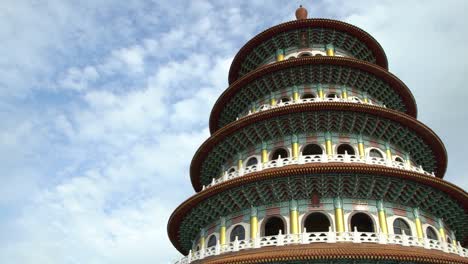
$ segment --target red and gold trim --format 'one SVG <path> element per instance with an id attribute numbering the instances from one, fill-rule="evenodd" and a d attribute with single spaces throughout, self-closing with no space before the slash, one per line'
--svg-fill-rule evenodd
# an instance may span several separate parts
<path id="1" fill-rule="evenodd" d="M 299 245 L 294 245 L 278 247 L 270 247 L 241 251 L 233 253 L 222 254 L 218 256 L 209 257 L 202 260 L 193 262 L 193 263 L 216 264 L 230 264 L 239 263 L 246 264 L 297 261 L 312 261 L 337 260 L 341 259 L 352 260 L 367 260 L 382 261 L 386 260 L 412 262 L 425 263 L 442 263 L 447 264 L 464 263 L 468 263 L 468 259 L 452 254 L 445 253 L 438 250 L 430 250 L 412 247 L 411 249 L 397 245 L 390 245 L 342 243 L 338 246 L 336 244 L 318 243 L 317 244 Z"/>
<path id="2" fill-rule="evenodd" d="M 410 180 L 443 191 L 458 201 L 463 206 L 465 211 L 468 211 L 468 193 L 457 186 L 441 179 L 423 174 L 375 165 L 359 164 L 327 163 L 312 163 L 301 165 L 293 165 L 285 167 L 270 169 L 253 173 L 224 182 L 204 190 L 192 196 L 183 203 L 174 211 L 169 220 L 168 229 L 168 234 L 173 244 L 179 251 L 183 252 L 178 240 L 177 236 L 180 225 L 186 214 L 199 203 L 217 194 L 249 183 L 282 177 L 286 175 L 320 174 L 329 173 L 357 173 L 373 175 L 381 175 L 406 180 Z"/>
<path id="3" fill-rule="evenodd" d="M 319 19 L 308 19 L 296 20 L 280 24 L 270 28 L 257 35 L 243 46 L 236 55 L 231 65 L 228 79 L 230 84 L 237 80 L 239 77 L 239 71 L 243 62 L 250 52 L 251 52 L 258 46 L 265 41 L 280 33 L 303 28 L 311 28 L 309 27 L 332 29 L 332 30 L 345 32 L 361 40 L 373 53 L 376 59 L 376 64 L 385 69 L 388 70 L 388 61 L 382 46 L 369 34 L 363 30 L 357 27 L 347 23 L 330 19 Z"/>
<path id="4" fill-rule="evenodd" d="M 417 114 L 416 102 L 408 87 L 397 77 L 391 73 L 371 63 L 351 58 L 339 57 L 329 57 L 324 56 L 320 57 L 308 57 L 292 59 L 271 64 L 257 69 L 244 76 L 233 83 L 220 95 L 211 112 L 209 124 L 211 133 L 213 133 L 219 128 L 218 123 L 221 112 L 225 104 L 229 102 L 229 100 L 245 86 L 251 82 L 265 75 L 284 69 L 290 68 L 295 66 L 310 65 L 328 65 L 345 66 L 350 67 L 367 72 L 381 79 L 386 82 L 400 95 L 407 110 L 407 114 L 416 118 Z"/>

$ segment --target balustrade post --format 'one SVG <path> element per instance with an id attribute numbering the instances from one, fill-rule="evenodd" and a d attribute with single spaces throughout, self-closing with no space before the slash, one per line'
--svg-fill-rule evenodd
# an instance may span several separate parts
<path id="1" fill-rule="evenodd" d="M 462 246 L 461 245 L 459 241 L 457 243 L 457 248 L 459 256 L 464 257 L 465 257 L 464 251 Z"/>
<path id="2" fill-rule="evenodd" d="M 283 236 L 282 232 L 280 228 L 279 233 L 277 236 L 277 246 L 283 246 L 284 244 L 284 234 Z"/>
<path id="3" fill-rule="evenodd" d="M 350 163 L 351 161 L 350 160 L 350 156 L 349 156 L 347 151 L 345 151 L 344 158 L 344 163 Z"/>
<path id="4" fill-rule="evenodd" d="M 356 225 L 354 228 L 353 237 L 353 243 L 361 243 L 360 238 L 360 234 L 357 230 L 357 229 Z"/>
<path id="5" fill-rule="evenodd" d="M 408 237 L 405 232 L 406 231 L 402 230 L 402 242 L 403 246 L 409 246 L 409 242 Z"/>
<path id="6" fill-rule="evenodd" d="M 443 251 L 447 253 L 449 252 L 448 245 L 449 244 L 445 241 L 443 241 L 442 244 Z"/>
<path id="7" fill-rule="evenodd" d="M 321 162 L 324 163 L 328 163 L 328 155 L 324 153 L 323 155 L 322 153 L 322 157 Z"/>
<path id="8" fill-rule="evenodd" d="M 187 256 L 187 262 L 190 263 L 192 262 L 192 254 L 193 254 L 192 250 L 189 250 L 189 254 Z"/>
<path id="9" fill-rule="evenodd" d="M 281 157 L 281 155 L 279 155 L 277 161 L 277 165 L 276 163 L 277 166 L 275 167 L 282 167 L 283 165 L 283 161 Z"/>
<path id="10" fill-rule="evenodd" d="M 222 178 L 223 178 L 223 181 L 227 181 L 228 177 L 228 175 L 227 171 L 225 171 Z"/>
<path id="11" fill-rule="evenodd" d="M 308 244 L 307 237 L 307 231 L 305 227 L 304 226 L 303 232 L 301 234 L 301 244 Z"/>
<path id="12" fill-rule="evenodd" d="M 263 164 L 264 163 L 261 162 L 257 163 L 256 167 L 257 169 L 255 170 L 259 171 L 262 171 L 263 169 Z"/>
<path id="13" fill-rule="evenodd" d="M 220 240 L 217 240 L 217 243 L 215 247 L 215 255 L 219 255 L 221 251 Z"/>
<path id="14" fill-rule="evenodd" d="M 425 249 L 430 249 L 430 240 L 428 238 L 424 238 L 423 241 L 423 245 Z"/>
<path id="15" fill-rule="evenodd" d="M 332 226 L 329 226 L 329 230 L 327 234 L 327 243 L 336 243 L 336 233 L 332 231 Z"/>
<path id="16" fill-rule="evenodd" d="M 199 254 L 199 259 L 204 259 L 205 255 L 205 248 L 201 248 L 203 249 L 200 249 Z"/>
<path id="17" fill-rule="evenodd" d="M 233 244 L 233 251 L 235 252 L 239 251 L 239 245 L 238 236 L 236 236 Z"/>
<path id="18" fill-rule="evenodd" d="M 215 185 L 216 180 L 214 179 L 216 178 L 212 178 L 211 186 Z"/>
<path id="19" fill-rule="evenodd" d="M 303 157 L 302 150 L 300 153 L 299 151 L 298 164 L 303 165 L 301 164 L 305 164 L 304 155 Z"/>
<path id="20" fill-rule="evenodd" d="M 260 233 L 258 232 L 256 237 L 254 238 L 253 243 L 253 247 L 256 248 L 260 248 Z"/>
<path id="21" fill-rule="evenodd" d="M 379 240 L 378 243 L 381 244 L 387 244 L 387 234 L 383 233 L 381 228 L 379 228 L 378 239 Z"/>

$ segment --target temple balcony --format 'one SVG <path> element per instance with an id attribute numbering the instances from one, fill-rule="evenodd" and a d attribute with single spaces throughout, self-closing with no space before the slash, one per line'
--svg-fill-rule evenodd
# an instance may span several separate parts
<path id="1" fill-rule="evenodd" d="M 392 160 L 386 158 L 374 157 L 367 155 L 361 158 L 359 155 L 339 154 L 335 154 L 331 155 L 327 154 L 311 155 L 303 155 L 301 151 L 297 158 L 290 157 L 282 158 L 280 156 L 276 159 L 270 160 L 264 163 L 260 162 L 256 164 L 248 166 L 233 171 L 232 169 L 223 173 L 223 176 L 216 179 L 214 177 L 210 184 L 203 186 L 203 190 L 223 182 L 252 173 L 274 168 L 278 168 L 291 165 L 300 165 L 314 163 L 347 163 L 364 164 L 375 165 L 398 169 L 415 172 L 435 177 L 434 172 L 430 173 L 426 171 L 420 166 L 415 166 L 408 162 Z"/>
<path id="2" fill-rule="evenodd" d="M 353 232 L 335 232 L 331 231 L 325 232 L 308 232 L 304 229 L 303 233 L 297 234 L 281 234 L 280 231 L 278 235 L 270 236 L 262 236 L 258 235 L 252 239 L 238 240 L 237 238 L 232 242 L 220 245 L 219 239 L 214 247 L 203 248 L 194 252 L 190 251 L 188 255 L 174 262 L 176 264 L 187 264 L 210 257 L 238 251 L 257 249 L 265 247 L 278 247 L 294 245 L 305 245 L 317 243 L 354 243 L 358 244 L 365 243 L 378 244 L 383 246 L 388 245 L 397 245 L 408 248 L 407 251 L 412 251 L 412 248 L 421 248 L 427 250 L 429 255 L 434 250 L 441 251 L 450 254 L 455 254 L 463 258 L 468 258 L 468 249 L 462 247 L 459 242 L 455 245 L 442 241 L 406 235 L 404 231 L 402 234 L 390 234 L 367 232 L 358 232 L 356 228 Z"/>

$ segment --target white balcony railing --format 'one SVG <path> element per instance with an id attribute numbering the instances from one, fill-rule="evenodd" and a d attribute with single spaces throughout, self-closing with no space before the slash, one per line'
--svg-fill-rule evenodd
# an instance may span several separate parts
<path id="1" fill-rule="evenodd" d="M 312 103 L 317 102 L 344 102 L 362 104 L 371 105 L 375 105 L 380 106 L 386 108 L 386 106 L 385 105 L 375 104 L 370 101 L 366 102 L 365 102 L 361 100 L 356 97 L 352 96 L 353 97 L 343 98 L 336 97 L 330 98 L 321 98 L 317 97 L 315 98 L 299 99 L 295 101 L 279 102 L 278 104 L 274 105 L 268 104 L 264 104 L 255 109 L 255 111 L 249 110 L 249 112 L 242 114 L 239 118 L 238 116 L 237 120 L 243 117 L 256 113 L 284 106 L 296 104 Z"/>
<path id="2" fill-rule="evenodd" d="M 320 243 L 369 243 L 395 245 L 399 245 L 407 247 L 417 247 L 429 250 L 437 250 L 452 254 L 456 254 L 461 257 L 468 258 L 468 250 L 462 247 L 459 242 L 455 245 L 439 241 L 426 238 L 418 238 L 413 236 L 409 236 L 405 234 L 391 234 L 363 232 L 358 232 L 355 228 L 355 232 L 342 232 L 340 233 L 331 231 L 327 232 L 321 232 L 309 233 L 305 231 L 300 234 L 281 234 L 281 231 L 278 235 L 263 237 L 258 236 L 254 239 L 238 240 L 237 236 L 235 241 L 222 245 L 218 241 L 216 246 L 205 248 L 195 252 L 190 251 L 188 255 L 173 262 L 176 264 L 186 264 L 212 256 L 249 249 L 253 249 L 271 246 L 281 246 Z"/>
<path id="3" fill-rule="evenodd" d="M 354 163 L 376 165 L 421 173 L 426 175 L 435 177 L 434 172 L 430 173 L 424 170 L 421 166 L 417 167 L 405 162 L 394 161 L 390 159 L 366 156 L 362 158 L 357 155 L 340 154 L 330 155 L 326 154 L 316 155 L 303 155 L 300 153 L 298 158 L 294 159 L 290 157 L 284 158 L 279 157 L 278 159 L 269 161 L 262 164 L 261 162 L 238 170 L 233 172 L 224 172 L 223 176 L 216 179 L 214 177 L 211 183 L 202 187 L 204 189 L 226 181 L 232 179 L 243 176 L 250 173 L 257 172 L 267 169 L 273 168 L 277 168 L 291 165 L 315 163 L 328 163 L 332 162 L 345 163 Z"/>

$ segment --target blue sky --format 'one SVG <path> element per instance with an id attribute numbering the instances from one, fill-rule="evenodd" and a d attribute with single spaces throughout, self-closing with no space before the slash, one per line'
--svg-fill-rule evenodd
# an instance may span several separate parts
<path id="1" fill-rule="evenodd" d="M 294 12 L 300 3 L 308 8 L 309 16 L 335 18 L 349 22 L 366 30 L 381 43 L 387 54 L 391 71 L 398 76 L 410 87 L 418 103 L 419 119 L 432 128 L 446 144 L 449 156 L 449 167 L 445 178 L 463 188 L 468 189 L 466 153 L 468 128 L 468 110 L 466 106 L 468 76 L 466 43 L 468 39 L 467 1 L 348 1 L 344 0 L 296 1 L 129 1 L 92 0 L 68 1 L 2 0 L 0 6 L 0 181 L 0 263 L 168 263 L 179 256 L 168 240 L 166 230 L 168 217 L 178 204 L 194 193 L 189 180 L 188 169 L 193 153 L 208 136 L 208 117 L 215 100 L 227 86 L 227 75 L 232 58 L 245 42 L 268 27 L 294 19 Z"/>

